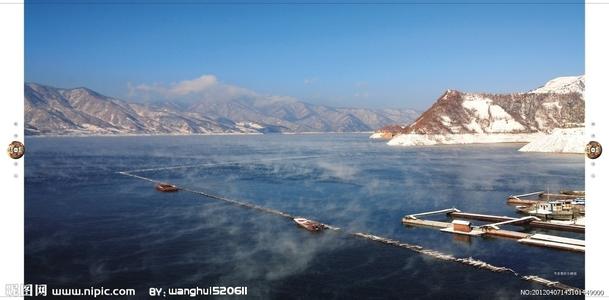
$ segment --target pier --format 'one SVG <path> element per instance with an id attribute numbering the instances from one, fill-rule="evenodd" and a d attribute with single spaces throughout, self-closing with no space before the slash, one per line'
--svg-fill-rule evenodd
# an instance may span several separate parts
<path id="1" fill-rule="evenodd" d="M 402 222 L 407 225 L 429 227 L 438 229 L 441 231 L 456 234 L 472 236 L 477 236 L 482 235 L 503 238 L 515 239 L 520 243 L 524 244 L 577 252 L 585 253 L 585 244 L 583 240 L 540 234 L 531 234 L 518 231 L 505 230 L 500 228 L 500 226 L 509 225 L 539 227 L 567 231 L 585 232 L 583 226 L 556 224 L 541 222 L 538 218 L 531 216 L 517 218 L 480 214 L 466 213 L 454 208 L 447 209 L 408 215 L 404 216 Z M 478 226 L 473 226 L 468 222 L 464 222 L 459 220 L 455 220 L 451 223 L 438 221 L 417 219 L 417 217 L 433 215 L 442 213 L 446 213 L 448 217 L 463 219 L 471 219 L 495 222 Z"/>
<path id="2" fill-rule="evenodd" d="M 406 218 L 412 219 L 416 219 L 419 217 L 433 215 L 442 214 L 446 214 L 454 212 L 459 212 L 461 211 L 455 208 L 448 208 L 450 209 L 446 209 L 440 210 L 427 212 L 415 214 L 411 214 L 406 216 Z"/>
<path id="3" fill-rule="evenodd" d="M 413 219 L 409 219 L 405 217 L 402 221 L 405 225 L 428 227 L 439 229 L 444 232 L 473 236 L 481 235 L 485 235 L 501 237 L 519 239 L 527 238 L 529 234 L 513 231 L 498 229 L 482 227 L 477 227 L 468 232 L 458 231 L 453 229 L 453 224 L 448 222 L 444 222 L 428 220 Z"/>
<path id="4" fill-rule="evenodd" d="M 581 252 L 585 252 L 585 245 L 583 240 L 574 239 L 548 235 L 540 234 L 533 234 L 527 238 L 518 240 L 518 242 L 537 246 L 548 247 Z"/>
<path id="5" fill-rule="evenodd" d="M 539 220 L 534 220 L 530 222 L 514 222 L 513 225 L 525 225 L 533 228 L 552 229 L 552 230 L 565 231 L 581 233 L 585 233 L 585 227 L 580 225 L 564 224 L 559 224 L 547 222 L 537 221 Z M 501 222 L 513 220 L 517 220 L 515 218 L 504 216 L 489 215 L 464 212 L 451 212 L 447 214 L 453 218 L 469 219 L 474 220 L 496 222 Z"/>

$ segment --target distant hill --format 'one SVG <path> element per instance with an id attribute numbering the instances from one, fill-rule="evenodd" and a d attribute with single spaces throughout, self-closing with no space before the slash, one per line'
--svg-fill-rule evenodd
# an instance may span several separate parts
<path id="1" fill-rule="evenodd" d="M 242 133 L 297 132 L 355 132 L 370 131 L 388 124 L 411 122 L 419 113 L 410 109 L 384 109 L 340 108 L 311 104 L 279 97 L 237 97 L 233 99 L 212 100 L 202 99 L 186 105 L 173 103 L 144 104 L 126 101 L 102 95 L 87 88 L 73 88 L 69 89 L 57 88 L 34 83 L 25 83 L 25 115 L 27 135 L 72 135 L 95 134 L 187 134 Z"/>

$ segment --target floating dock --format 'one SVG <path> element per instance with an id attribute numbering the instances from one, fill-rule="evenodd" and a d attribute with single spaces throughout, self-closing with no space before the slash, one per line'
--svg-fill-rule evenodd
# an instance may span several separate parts
<path id="1" fill-rule="evenodd" d="M 515 239 L 519 242 L 524 244 L 578 252 L 585 252 L 585 244 L 583 240 L 540 234 L 532 234 L 518 231 L 504 230 L 499 227 L 506 225 L 527 226 L 545 228 L 568 231 L 584 232 L 584 227 L 573 225 L 554 224 L 542 222 L 536 217 L 530 216 L 519 218 L 514 218 L 503 216 L 486 215 L 482 214 L 465 213 L 455 208 L 447 209 L 414 214 L 405 216 L 402 220 L 404 224 L 408 225 L 429 227 L 438 229 L 443 232 L 471 236 L 478 236 L 482 235 L 503 238 Z M 439 214 L 445 214 L 455 219 L 452 223 L 437 221 L 420 219 L 417 217 L 424 216 L 436 215 Z M 468 222 L 461 219 L 470 219 L 495 222 L 478 226 L 473 226 Z"/>
<path id="2" fill-rule="evenodd" d="M 534 228 L 552 229 L 553 230 L 574 232 L 581 233 L 585 233 L 585 226 L 568 224 L 559 224 L 534 220 L 530 222 L 524 222 L 520 223 L 516 222 L 511 225 L 525 225 Z M 453 218 L 469 219 L 474 220 L 496 222 L 501 222 L 513 220 L 518 219 L 513 217 L 490 215 L 456 211 L 454 212 L 449 212 L 448 215 Z"/>
<path id="3" fill-rule="evenodd" d="M 469 232 L 458 231 L 453 229 L 453 224 L 448 222 L 442 222 L 438 221 L 415 219 L 411 219 L 405 218 L 401 221 L 407 225 L 427 227 L 435 228 L 439 229 L 444 232 L 466 235 L 474 236 L 479 235 L 487 235 L 517 239 L 521 239 L 525 238 L 529 236 L 529 234 L 514 231 L 510 231 L 498 229 L 486 228 L 474 228 Z"/>
<path id="4" fill-rule="evenodd" d="M 545 247 L 549 247 L 566 250 L 581 252 L 585 252 L 585 245 L 583 240 L 574 239 L 548 235 L 540 234 L 534 234 L 526 238 L 518 240 L 518 242 L 526 244 Z"/>

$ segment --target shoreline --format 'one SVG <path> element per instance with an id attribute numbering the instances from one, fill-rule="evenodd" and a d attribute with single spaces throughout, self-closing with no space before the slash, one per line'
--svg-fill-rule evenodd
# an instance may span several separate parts
<path id="1" fill-rule="evenodd" d="M 41 138 L 64 137 L 143 137 L 166 136 L 248 136 L 271 135 L 311 135 L 334 134 L 369 134 L 373 131 L 362 131 L 360 132 L 289 132 L 267 133 L 256 132 L 254 133 L 237 132 L 233 133 L 177 133 L 141 134 L 53 134 L 33 135 L 25 134 L 24 138 Z"/>
<path id="2" fill-rule="evenodd" d="M 418 146 L 447 145 L 476 144 L 512 143 L 529 143 L 545 134 L 537 132 L 536 133 L 516 133 L 470 134 L 434 134 L 430 135 L 422 134 L 404 134 L 398 135 L 389 140 L 386 144 L 390 146 L 399 146 L 403 147 Z"/>
<path id="3" fill-rule="evenodd" d="M 506 143 L 525 144 L 517 151 L 533 153 L 537 152 L 548 153 L 575 154 L 584 154 L 585 144 L 584 132 L 585 128 L 581 127 L 575 128 L 558 128 L 549 133 L 536 132 L 532 133 L 493 133 L 433 134 L 429 135 L 423 134 L 404 134 L 396 135 L 385 143 L 390 146 L 397 147 L 436 146 L 481 144 L 508 144 Z M 376 133 L 369 137 L 370 139 L 385 140 L 377 137 L 380 135 Z"/>

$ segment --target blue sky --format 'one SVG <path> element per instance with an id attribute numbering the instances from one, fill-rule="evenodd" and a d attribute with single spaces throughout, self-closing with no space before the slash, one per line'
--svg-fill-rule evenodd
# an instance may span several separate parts
<path id="1" fill-rule="evenodd" d="M 447 88 L 466 91 L 513 92 L 532 89 L 554 77 L 584 74 L 584 5 L 570 3 L 528 4 L 217 4 L 159 3 L 155 4 L 72 4 L 29 1 L 26 7 L 26 44 L 25 61 L 26 80 L 61 87 L 85 86 L 104 94 L 129 100 L 141 100 L 129 91 L 129 86 L 161 84 L 168 85 L 212 74 L 220 82 L 266 94 L 292 96 L 307 102 L 341 106 L 426 108 Z"/>

